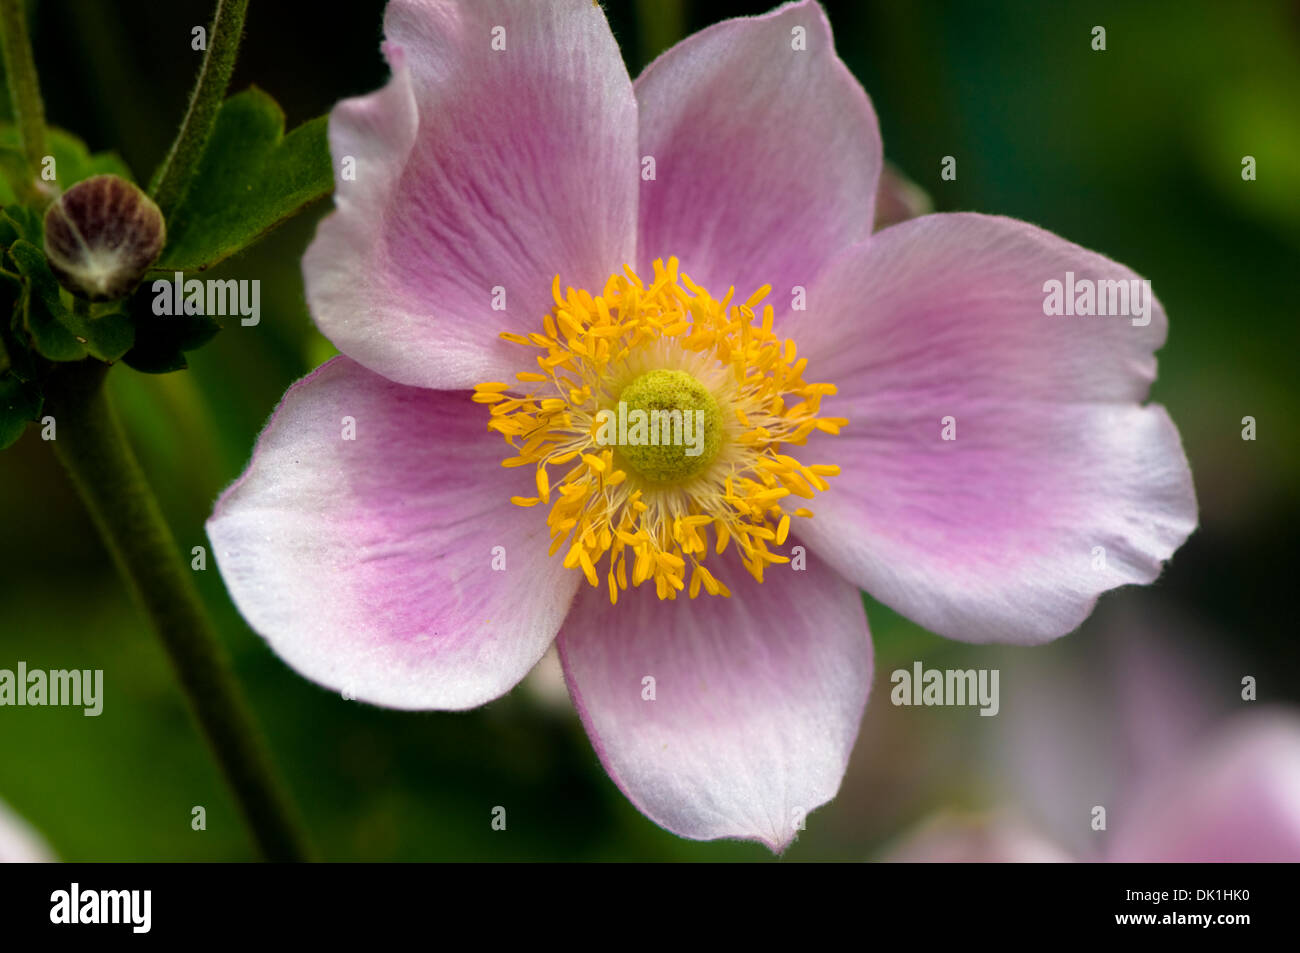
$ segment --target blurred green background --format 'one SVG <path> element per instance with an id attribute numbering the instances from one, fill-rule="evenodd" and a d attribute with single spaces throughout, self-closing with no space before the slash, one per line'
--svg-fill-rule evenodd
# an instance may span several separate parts
<path id="1" fill-rule="evenodd" d="M 991 807 L 988 746 L 1003 728 L 969 709 L 899 709 L 888 705 L 889 672 L 921 658 L 930 667 L 986 667 L 1010 655 L 1084 684 L 1084 664 L 1112 640 L 1120 603 L 1129 627 L 1159 626 L 1181 651 L 1213 650 L 1223 703 L 1234 703 L 1242 673 L 1260 675 L 1261 699 L 1297 699 L 1295 584 L 1300 488 L 1297 388 L 1300 297 L 1300 4 L 1293 2 L 1044 3 L 829 2 L 839 52 L 867 89 L 879 114 L 887 156 L 932 195 L 937 211 L 964 209 L 1021 217 L 1123 262 L 1151 279 L 1171 319 L 1154 395 L 1179 423 L 1198 488 L 1202 525 L 1155 586 L 1103 598 L 1102 611 L 1070 637 L 1034 650 L 983 649 L 938 639 L 867 600 L 876 651 L 876 685 L 845 785 L 785 856 L 794 860 L 869 858 L 906 827 L 940 806 Z M 0 462 L 0 667 L 103 668 L 107 698 L 100 718 L 58 708 L 0 708 L 0 797 L 34 824 L 64 860 L 251 859 L 252 847 L 155 641 L 126 595 L 69 483 L 35 427 Z M 684 842 L 643 819 L 605 776 L 569 707 L 524 688 L 472 714 L 398 713 L 351 703 L 296 676 L 240 621 L 211 562 L 198 581 L 322 856 L 338 860 L 761 860 L 771 855 L 754 844 Z M 202 528 L 216 494 L 244 468 L 256 435 L 286 386 L 333 352 L 307 317 L 298 262 L 328 201 L 213 273 L 262 280 L 262 324 L 248 329 L 233 321 L 181 373 L 150 377 L 120 366 L 109 375 L 112 393 L 182 549 L 208 544 Z M 94 150 L 115 149 L 147 180 L 181 117 L 200 55 L 190 49 L 190 27 L 209 22 L 209 2 L 43 0 L 32 17 L 49 121 L 83 136 Z M 254 0 L 232 92 L 256 82 L 283 104 L 291 127 L 383 82 L 380 0 L 330 5 Z M 606 2 L 632 75 L 671 42 L 720 18 L 766 12 L 768 2 Z M 939 181 L 940 157 L 958 157 L 958 180 Z M 190 830 L 191 806 L 207 807 L 207 831 Z M 508 831 L 490 830 L 493 806 L 508 808 Z M 1241 180 L 1243 155 L 1257 157 L 1258 181 Z M 1242 416 L 1258 419 L 1258 440 L 1241 440 Z M 1091 50 L 1092 26 L 1107 28 L 1107 51 Z M 1003 712 L 1015 714 L 1016 690 L 1003 683 Z"/>

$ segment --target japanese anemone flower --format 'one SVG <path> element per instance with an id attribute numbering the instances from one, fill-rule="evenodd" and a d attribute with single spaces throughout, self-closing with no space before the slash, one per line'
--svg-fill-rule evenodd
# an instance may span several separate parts
<path id="1" fill-rule="evenodd" d="M 1167 323 L 1157 302 L 1146 320 L 1044 315 L 1046 280 L 1136 280 L 1131 270 L 1025 223 L 975 214 L 930 214 L 870 234 L 883 153 L 872 103 L 835 53 L 825 13 L 812 1 L 714 25 L 670 49 L 632 83 L 601 9 L 589 0 L 391 0 L 384 19 L 390 83 L 332 111 L 329 136 L 338 174 L 335 204 L 303 260 L 313 319 L 343 353 L 290 388 L 262 434 L 246 473 L 221 497 L 207 526 L 222 574 L 244 618 L 302 675 L 366 702 L 403 709 L 469 709 L 503 695 L 557 642 L 571 696 L 605 769 L 643 814 L 682 837 L 754 839 L 783 850 L 809 812 L 836 794 L 873 677 L 870 641 L 859 587 L 939 634 L 974 642 L 1042 643 L 1075 629 L 1105 589 L 1150 581 L 1196 525 L 1194 489 L 1176 429 L 1162 408 L 1144 404 Z M 635 412 L 703 421 L 700 445 L 636 443 Z M 602 429 L 621 403 L 633 427 Z"/>
<path id="2" fill-rule="evenodd" d="M 958 744 L 973 752 L 963 790 L 977 792 L 977 803 L 933 814 L 887 848 L 884 859 L 897 861 L 1032 862 L 1300 862 L 1300 708 L 1247 700 L 1246 680 L 1226 673 L 1241 672 L 1241 661 L 1200 647 L 1231 645 L 1233 640 L 1197 619 L 1184 616 L 1156 598 L 1110 600 L 1091 620 L 1087 651 L 1012 653 L 991 661 L 1002 673 L 1004 716 Z M 1056 676 L 1068 669 L 1068 681 Z"/>
<path id="3" fill-rule="evenodd" d="M 1055 862 L 1075 860 L 1120 863 L 1294 863 L 1300 860 L 1300 720 L 1292 710 L 1278 707 L 1231 716 L 1209 736 L 1181 751 L 1161 775 L 1151 771 L 1138 785 L 1114 834 L 1090 831 L 1097 845 L 1092 851 L 1075 856 L 1015 817 L 938 813 L 894 846 L 884 859 L 899 862 Z"/>

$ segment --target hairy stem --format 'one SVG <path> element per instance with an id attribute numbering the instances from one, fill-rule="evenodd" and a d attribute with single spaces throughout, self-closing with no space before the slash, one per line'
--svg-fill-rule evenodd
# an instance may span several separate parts
<path id="1" fill-rule="evenodd" d="M 58 426 L 54 447 L 60 460 L 70 474 L 113 559 L 159 635 L 193 711 L 237 799 L 255 839 L 267 860 L 294 861 L 307 859 L 306 847 L 289 803 L 275 777 L 271 760 L 230 668 L 226 652 L 204 610 L 196 588 L 157 503 L 132 452 L 102 385 L 107 367 L 91 360 L 60 366 L 48 380 L 45 407 Z"/>
<path id="2" fill-rule="evenodd" d="M 28 179 L 25 192 L 35 192 L 34 182 L 39 174 L 46 151 L 44 105 L 41 96 L 27 25 L 23 0 L 0 0 L 0 52 L 2 52 L 14 119 L 27 165 Z"/>
<path id="3" fill-rule="evenodd" d="M 241 39 L 248 0 L 218 0 L 213 22 L 208 31 L 205 55 L 185 116 L 177 136 L 151 184 L 150 194 L 168 221 L 189 187 L 227 91 Z"/>

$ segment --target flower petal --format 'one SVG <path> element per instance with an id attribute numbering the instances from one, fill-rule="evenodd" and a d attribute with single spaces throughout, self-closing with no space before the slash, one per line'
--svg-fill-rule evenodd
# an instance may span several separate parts
<path id="1" fill-rule="evenodd" d="M 544 519 L 507 502 L 533 481 L 501 466 L 502 444 L 485 430 L 485 413 L 465 393 L 431 391 L 394 384 L 346 358 L 336 358 L 291 387 L 262 434 L 247 472 L 221 497 L 207 526 L 217 563 L 239 611 L 284 660 L 307 678 L 361 700 L 396 708 L 461 709 L 477 706 L 508 691 L 540 659 L 560 626 L 580 576 L 547 555 L 549 540 Z M 356 439 L 343 436 L 351 420 Z"/>
<path id="2" fill-rule="evenodd" d="M 0 863 L 49 863 L 55 860 L 53 852 L 34 828 L 9 808 L 4 802 L 0 800 Z"/>
<path id="3" fill-rule="evenodd" d="M 1043 283 L 1052 279 L 1136 279 L 1130 270 L 1025 223 L 978 215 L 931 215 L 887 228 L 836 262 L 809 295 L 809 311 L 793 315 L 786 328 L 809 359 L 809 379 L 834 382 L 840 390 L 823 408 L 851 422 L 837 437 L 816 436 L 799 456 L 843 467 L 800 533 L 836 567 L 883 602 L 940 634 L 973 642 L 1039 643 L 1069 632 L 1087 617 L 1100 592 L 1128 583 L 1148 583 L 1196 525 L 1196 499 L 1177 431 L 1162 407 L 1141 405 L 1156 370 L 1152 353 L 1165 339 L 1166 319 L 1157 302 L 1143 318 L 1045 316 Z"/>
<path id="4" fill-rule="evenodd" d="M 859 592 L 813 557 L 804 572 L 785 566 L 770 567 L 761 586 L 748 576 L 730 552 L 707 565 L 733 592 L 730 598 L 705 596 L 660 602 L 651 585 L 627 590 L 612 607 L 603 591 L 582 588 L 557 642 L 570 692 L 597 753 L 610 776 L 639 809 L 658 824 L 683 837 L 755 839 L 780 852 L 793 840 L 805 815 L 834 796 L 840 784 L 866 702 L 872 675 L 871 646 Z M 647 700 L 647 678 L 653 678 L 653 700 Z"/>
<path id="5" fill-rule="evenodd" d="M 638 254 L 643 267 L 656 258 L 678 255 L 682 270 L 719 297 L 733 284 L 742 298 L 765 283 L 774 286 L 772 302 L 781 313 L 794 285 L 806 286 L 832 256 L 870 233 L 882 155 L 877 119 L 865 91 L 835 54 L 829 22 L 816 2 L 788 4 L 764 16 L 723 21 L 687 38 L 654 61 L 636 81 L 642 156 L 655 159 L 655 178 L 642 180 Z"/>
<path id="6" fill-rule="evenodd" d="M 1121 825 L 1117 825 L 1111 860 L 1118 862 L 1267 862 L 1294 863 L 1300 861 L 1300 720 L 1294 712 L 1282 710 L 1245 715 L 1220 734 L 1204 751 L 1146 792 L 1146 796 Z"/>
<path id="7" fill-rule="evenodd" d="M 387 87 L 371 95 L 343 102 L 331 114 L 330 139 L 337 172 L 336 212 L 323 222 L 303 261 L 308 300 L 314 319 L 341 351 L 373 370 L 401 383 L 448 388 L 466 387 L 517 370 L 518 356 L 497 337 L 504 330 L 528 333 L 551 307 L 551 282 L 558 272 L 566 284 L 597 289 L 634 254 L 636 203 L 636 104 L 628 75 L 602 12 L 588 0 L 521 4 L 492 0 L 391 0 L 386 16 L 386 51 L 395 74 Z"/>

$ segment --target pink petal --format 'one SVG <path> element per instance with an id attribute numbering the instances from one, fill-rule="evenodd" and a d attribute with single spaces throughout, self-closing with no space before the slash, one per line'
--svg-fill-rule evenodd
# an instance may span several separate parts
<path id="1" fill-rule="evenodd" d="M 811 555 L 804 571 L 772 566 L 761 585 L 749 577 L 730 552 L 706 564 L 731 590 L 733 596 L 659 601 L 650 585 L 624 592 L 612 608 L 604 591 L 582 588 L 557 643 L 572 697 L 600 759 L 613 780 L 647 817 L 678 835 L 694 839 L 736 838 L 757 840 L 780 852 L 794 839 L 804 816 L 833 797 L 839 787 L 872 682 L 871 646 L 860 596 L 854 588 Z M 644 699 L 646 677 L 654 678 L 654 700 Z"/>
<path id="2" fill-rule="evenodd" d="M 588 0 L 521 4 L 492 0 L 391 0 L 386 16 L 387 53 L 395 74 L 384 90 L 339 104 L 331 115 L 330 135 L 337 176 L 347 156 L 355 158 L 355 180 L 337 179 L 336 212 L 324 221 L 304 260 L 308 300 L 314 319 L 340 350 L 371 369 L 401 383 L 447 388 L 466 387 L 519 369 L 518 350 L 497 339 L 500 331 L 532 332 L 551 307 L 551 283 L 557 272 L 565 284 L 597 289 L 634 254 L 637 189 L 636 105 L 629 78 L 602 12 Z M 504 310 L 494 310 L 495 289 L 505 289 Z M 494 37 L 504 36 L 505 50 L 493 50 Z"/>
<path id="3" fill-rule="evenodd" d="M 1116 819 L 1112 860 L 1120 862 L 1300 862 L 1300 720 L 1294 711 L 1272 711 L 1244 716 L 1175 772 L 1167 773 L 1127 816 Z"/>
<path id="4" fill-rule="evenodd" d="M 1141 405 L 1156 370 L 1152 352 L 1165 341 L 1166 319 L 1157 303 L 1143 328 L 1127 317 L 1045 316 L 1043 285 L 1052 278 L 1135 278 L 1125 267 L 1024 223 L 977 215 L 931 215 L 887 228 L 840 259 L 810 293 L 808 311 L 793 315 L 785 328 L 809 359 L 808 379 L 833 382 L 841 391 L 824 408 L 851 421 L 838 437 L 817 435 L 799 457 L 842 465 L 843 473 L 819 499 L 801 534 L 840 571 L 887 604 L 942 635 L 974 642 L 1038 643 L 1067 633 L 1086 618 L 1100 593 L 1126 583 L 1149 583 L 1196 525 L 1196 499 L 1177 431 L 1162 407 Z M 955 419 L 956 440 L 941 439 L 947 417 Z"/>
<path id="5" fill-rule="evenodd" d="M 543 515 L 510 505 L 509 498 L 532 487 L 531 473 L 501 468 L 504 443 L 486 431 L 486 412 L 463 392 L 437 392 L 395 384 L 339 357 L 291 387 L 261 436 L 247 472 L 221 497 L 207 526 L 217 563 L 239 611 L 283 659 L 305 677 L 364 701 L 397 708 L 465 709 L 490 701 L 513 687 L 541 657 L 558 630 L 576 587 L 576 576 L 547 555 L 549 540 Z M 340 439 L 348 417 L 355 420 L 355 440 Z"/>
<path id="6" fill-rule="evenodd" d="M 52 863 L 55 859 L 52 851 L 42 838 L 24 819 L 13 812 L 4 802 L 0 800 L 0 863 Z"/>
<path id="7" fill-rule="evenodd" d="M 733 284 L 742 298 L 767 282 L 773 285 L 772 301 L 779 314 L 790 301 L 793 286 L 807 286 L 830 257 L 870 233 L 882 152 L 876 116 L 866 93 L 835 54 L 829 23 L 817 3 L 800 1 L 759 17 L 723 21 L 691 36 L 659 57 L 636 81 L 642 156 L 655 159 L 655 179 L 642 181 L 638 254 L 643 266 L 657 257 L 678 256 L 684 271 L 719 297 Z M 791 48 L 802 35 L 806 49 Z"/>

